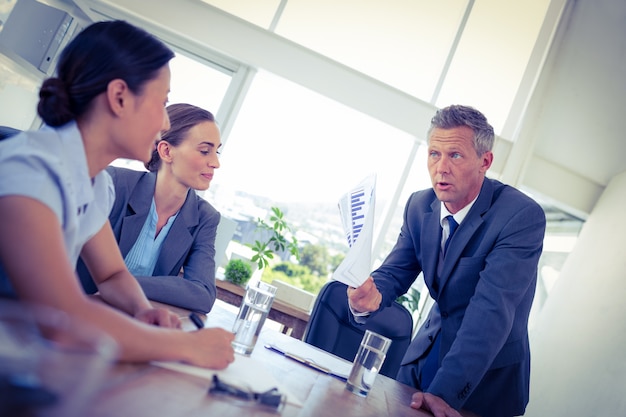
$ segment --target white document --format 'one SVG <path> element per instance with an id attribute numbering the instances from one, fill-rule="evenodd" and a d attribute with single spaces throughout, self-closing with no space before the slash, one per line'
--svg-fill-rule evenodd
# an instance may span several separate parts
<path id="1" fill-rule="evenodd" d="M 371 255 L 373 235 L 375 204 L 375 195 L 376 175 L 372 174 L 364 179 L 361 183 L 341 198 L 339 202 L 339 209 L 342 223 L 350 248 L 348 254 L 334 272 L 332 278 L 353 287 L 358 287 L 369 277 L 371 270 Z"/>
<path id="2" fill-rule="evenodd" d="M 346 381 L 352 369 L 352 363 L 312 345 L 300 341 L 291 337 L 275 337 L 266 339 L 265 347 L 280 352 L 284 355 L 303 359 L 309 361 L 322 368 L 325 368 L 330 375 Z"/>
<path id="3" fill-rule="evenodd" d="M 302 402 L 297 399 L 286 387 L 277 382 L 275 378 L 265 369 L 264 364 L 250 357 L 235 354 L 235 361 L 223 370 L 213 370 L 199 367 L 178 362 L 166 362 L 156 361 L 150 362 L 154 365 L 180 372 L 212 380 L 214 374 L 217 374 L 219 378 L 228 383 L 241 387 L 248 387 L 251 391 L 258 392 L 265 392 L 276 387 L 282 394 L 286 396 L 286 402 L 295 406 L 302 407 Z"/>

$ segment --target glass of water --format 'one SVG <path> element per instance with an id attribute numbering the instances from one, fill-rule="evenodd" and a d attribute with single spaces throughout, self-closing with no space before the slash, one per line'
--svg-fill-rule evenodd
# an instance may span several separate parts
<path id="1" fill-rule="evenodd" d="M 242 301 L 233 329 L 235 338 L 232 344 L 235 352 L 245 355 L 251 355 L 265 320 L 267 317 L 274 299 L 277 287 L 260 281 L 256 284 L 248 287 Z"/>
<path id="2" fill-rule="evenodd" d="M 391 344 L 391 340 L 370 330 L 366 330 L 354 360 L 353 365 L 346 384 L 346 389 L 360 396 L 365 397 L 367 396 L 382 365 L 386 357 L 387 352 Z"/>

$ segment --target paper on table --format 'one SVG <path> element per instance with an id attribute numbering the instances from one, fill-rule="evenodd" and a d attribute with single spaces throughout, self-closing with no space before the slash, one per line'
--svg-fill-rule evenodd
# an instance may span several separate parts
<path id="1" fill-rule="evenodd" d="M 178 362 L 169 362 L 153 361 L 152 364 L 172 370 L 212 380 L 214 373 L 221 379 L 228 383 L 236 384 L 238 386 L 246 386 L 255 392 L 264 392 L 276 387 L 286 398 L 287 403 L 300 407 L 303 405 L 298 399 L 283 386 L 275 380 L 271 374 L 269 374 L 262 363 L 250 357 L 240 355 L 236 354 L 234 362 L 229 365 L 225 370 L 213 370 L 199 367 Z"/>
<path id="2" fill-rule="evenodd" d="M 339 204 L 339 209 L 342 222 L 350 248 L 347 255 L 334 272 L 332 278 L 353 287 L 358 287 L 369 277 L 371 270 L 371 254 L 375 206 L 375 191 L 376 175 L 372 174 L 364 179 L 360 184 L 340 199 Z"/>
<path id="3" fill-rule="evenodd" d="M 312 345 L 305 343 L 293 338 L 276 337 L 266 339 L 266 347 L 270 346 L 286 354 L 295 355 L 304 359 L 310 360 L 320 367 L 330 370 L 333 375 L 345 380 L 349 375 L 352 368 L 352 363 Z"/>

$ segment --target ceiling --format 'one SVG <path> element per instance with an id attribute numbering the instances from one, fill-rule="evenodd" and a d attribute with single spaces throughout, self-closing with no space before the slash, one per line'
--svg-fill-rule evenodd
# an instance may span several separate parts
<path id="1" fill-rule="evenodd" d="M 498 137 L 495 152 L 500 165 L 494 168 L 502 180 L 541 196 L 548 202 L 582 219 L 590 213 L 607 185 L 614 176 L 626 170 L 626 141 L 621 138 L 621 119 L 626 113 L 626 84 L 622 75 L 626 73 L 626 5 L 622 0 L 598 0 L 593 2 L 554 0 L 549 4 L 562 18 L 553 37 L 552 47 L 543 55 L 544 69 L 534 83 L 534 93 L 521 104 L 524 116 L 516 129 L 516 142 Z M 262 68 L 342 102 L 419 137 L 425 132 L 435 106 L 278 36 L 271 32 L 199 1 L 187 0 L 150 2 L 150 7 L 140 0 L 63 0 L 68 4 L 93 19 L 112 17 L 138 22 L 162 38 L 188 43 L 200 51 L 212 51 L 256 68 Z M 347 31 L 351 20 L 346 16 Z"/>

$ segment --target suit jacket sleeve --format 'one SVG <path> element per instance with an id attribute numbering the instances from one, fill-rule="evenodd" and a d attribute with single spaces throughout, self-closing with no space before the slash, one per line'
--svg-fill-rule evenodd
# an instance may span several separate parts
<path id="1" fill-rule="evenodd" d="M 372 273 L 376 284 L 383 297 L 380 308 L 388 306 L 399 296 L 406 293 L 412 284 L 422 271 L 422 256 L 419 238 L 421 231 L 422 225 L 412 220 L 416 217 L 423 217 L 423 212 L 417 204 L 419 194 L 414 193 L 409 199 L 404 210 L 402 226 L 395 245 L 380 267 Z"/>
<path id="2" fill-rule="evenodd" d="M 217 228 L 220 218 L 220 213 L 203 200 L 184 204 L 197 204 L 199 216 L 198 225 L 188 230 L 193 238 L 189 239 L 185 231 L 175 231 L 171 229 L 162 246 L 160 258 L 151 277 L 136 277 L 149 299 L 166 303 L 202 313 L 207 313 L 211 310 L 216 298 L 215 273 L 215 241 Z M 175 250 L 180 250 L 182 245 L 186 250 L 186 254 L 172 263 L 167 262 L 169 253 Z M 194 199 L 201 199 L 192 192 Z M 178 275 L 182 268 L 182 277 Z"/>

